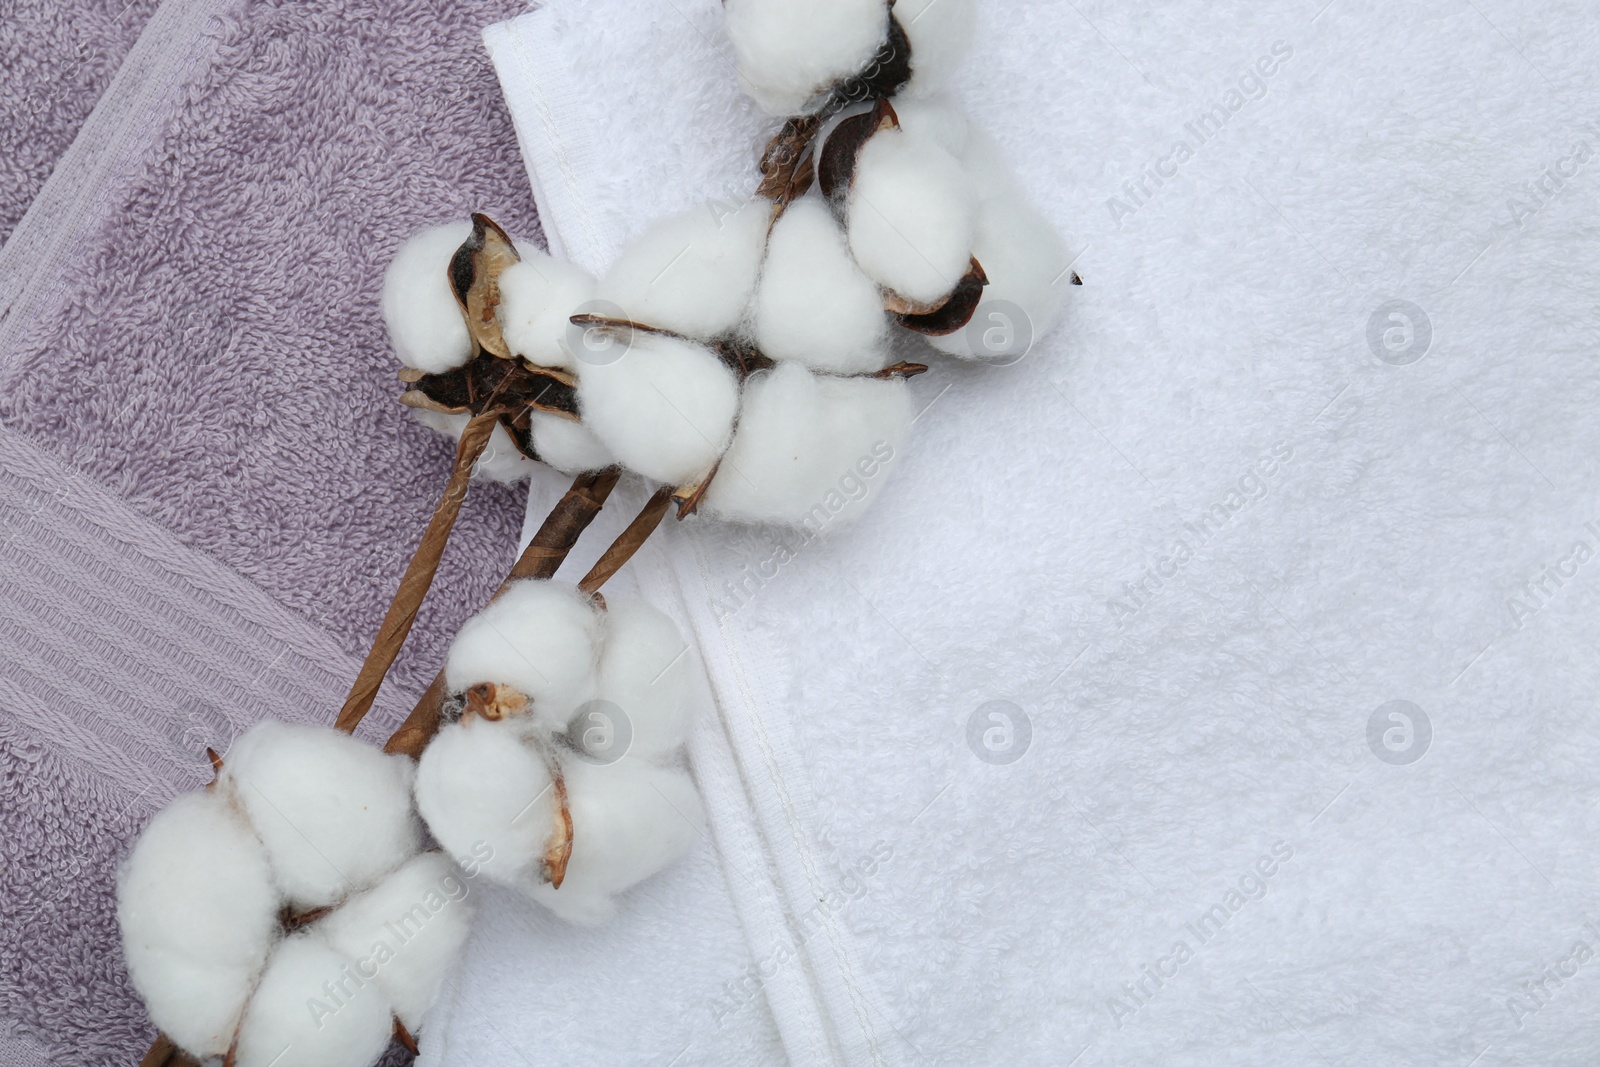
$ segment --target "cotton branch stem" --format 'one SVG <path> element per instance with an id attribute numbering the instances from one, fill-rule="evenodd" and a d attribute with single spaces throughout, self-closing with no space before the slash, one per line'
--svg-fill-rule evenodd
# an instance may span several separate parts
<path id="1" fill-rule="evenodd" d="M 490 601 L 498 598 L 512 582 L 524 579 L 547 579 L 553 576 L 580 536 L 598 514 L 620 478 L 620 469 L 613 467 L 596 473 L 579 475 L 549 514 Z M 444 674 L 441 670 L 406 719 L 385 744 L 385 751 L 417 758 L 440 727 L 444 699 L 447 695 Z"/>
<path id="2" fill-rule="evenodd" d="M 593 594 L 633 556 L 660 524 L 672 502 L 674 491 L 672 487 L 662 487 L 655 492 L 640 512 L 604 553 L 578 585 L 578 589 L 585 594 Z"/>
<path id="3" fill-rule="evenodd" d="M 372 646 L 336 720 L 335 728 L 352 733 L 371 707 L 383 679 L 399 654 L 432 582 L 466 494 L 474 464 L 485 449 L 502 412 L 494 409 L 472 416 L 461 435 L 450 479 L 399 585 Z"/>
<path id="4" fill-rule="evenodd" d="M 182 1051 L 164 1034 L 159 1034 L 152 1045 L 140 1062 L 139 1067 L 200 1067 L 199 1062 Z"/>

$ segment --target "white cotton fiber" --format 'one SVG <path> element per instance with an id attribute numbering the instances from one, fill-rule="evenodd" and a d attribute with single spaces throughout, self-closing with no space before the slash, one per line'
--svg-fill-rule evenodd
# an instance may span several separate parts
<path id="1" fill-rule="evenodd" d="M 681 858 L 696 840 L 704 825 L 703 806 L 692 782 L 685 771 L 659 767 L 628 756 L 614 763 L 599 766 L 575 760 L 566 766 L 566 780 L 573 826 L 573 847 L 565 878 L 559 889 L 545 883 L 525 889 L 529 896 L 571 922 L 586 924 L 603 923 L 615 913 L 614 895 L 629 888 Z"/>
<path id="2" fill-rule="evenodd" d="M 820 104 L 823 91 L 866 66 L 886 37 L 888 12 L 884 0 L 725 0 L 726 30 L 734 49 L 742 87 L 765 110 L 774 115 L 793 115 Z"/>
<path id="3" fill-rule="evenodd" d="M 738 323 L 755 283 L 772 208 L 771 202 L 758 198 L 744 204 L 710 203 L 657 222 L 625 248 L 596 288 L 596 303 L 614 305 L 606 314 L 696 338 L 711 339 L 727 333 Z"/>
<path id="4" fill-rule="evenodd" d="M 753 307 L 752 328 L 757 347 L 774 359 L 796 361 L 817 369 L 846 373 L 877 371 L 886 364 L 887 320 L 878 286 L 862 273 L 849 253 L 844 234 L 825 203 L 818 197 L 806 197 L 792 203 L 773 228 Z"/>
<path id="5" fill-rule="evenodd" d="M 909 389 L 905 381 L 826 377 L 813 374 L 797 364 L 783 363 L 748 380 L 737 434 L 703 500 L 707 513 L 736 521 L 785 523 L 818 532 L 826 525 L 858 516 L 888 476 L 885 468 L 902 449 L 913 417 Z"/>
<path id="6" fill-rule="evenodd" d="M 433 835 L 462 868 L 475 871 L 502 885 L 521 885 L 538 877 L 538 865 L 552 832 L 554 805 L 548 768 L 540 755 L 524 742 L 524 725 L 514 720 L 490 721 L 474 716 L 441 729 L 420 757 L 415 790 L 417 806 Z"/>
<path id="7" fill-rule="evenodd" d="M 945 94 L 940 93 L 921 98 L 897 98 L 892 102 L 899 126 L 913 137 L 932 140 L 959 160 L 969 148 L 969 120 L 963 111 Z"/>
<path id="8" fill-rule="evenodd" d="M 338 730 L 265 721 L 234 742 L 226 757 L 221 779 L 246 812 L 266 848 L 278 888 L 296 909 L 332 905 L 350 892 L 370 885 L 419 849 L 419 830 L 410 805 L 412 763 L 404 757 L 389 755 Z"/>
<path id="9" fill-rule="evenodd" d="M 938 350 L 964 358 L 981 358 L 1011 362 L 1025 355 L 1028 349 L 1056 324 L 1070 281 L 1070 258 L 1065 244 L 1049 220 L 1023 201 L 1018 194 L 986 200 L 980 205 L 974 251 L 989 280 L 972 320 L 966 327 L 947 335 L 926 338 Z"/>
<path id="10" fill-rule="evenodd" d="M 594 296 L 595 280 L 580 269 L 534 248 L 518 248 L 523 258 L 502 272 L 498 280 L 501 298 L 497 313 L 503 336 L 512 352 L 542 366 L 570 368 L 574 362 L 565 342 L 570 326 L 569 317 Z"/>
<path id="11" fill-rule="evenodd" d="M 589 428 L 576 421 L 545 412 L 533 412 L 530 421 L 532 443 L 541 460 L 557 471 L 570 475 L 605 468 L 616 462 L 610 451 Z"/>
<path id="12" fill-rule="evenodd" d="M 505 428 L 497 425 L 474 467 L 473 474 L 474 479 L 515 484 L 527 478 L 537 468 L 537 464 L 522 454 Z M 458 442 L 471 416 L 467 415 L 412 409 L 413 417 L 420 423 Z"/>
<path id="13" fill-rule="evenodd" d="M 686 640 L 669 617 L 643 600 L 612 598 L 605 616 L 605 636 L 599 671 L 598 698 L 614 705 L 628 718 L 631 739 L 626 754 L 644 759 L 661 759 L 683 743 L 689 726 L 689 673 L 691 661 Z"/>
<path id="14" fill-rule="evenodd" d="M 355 964 L 356 975 L 372 980 L 407 1029 L 418 1029 L 469 934 L 473 907 L 469 900 L 469 884 L 462 872 L 441 852 L 428 852 L 411 859 L 372 889 L 353 898 L 316 924 L 316 929 L 336 951 Z"/>
<path id="15" fill-rule="evenodd" d="M 967 51 L 976 31 L 976 12 L 973 0 L 897 0 L 893 9 L 911 47 L 913 76 L 900 92 L 906 96 L 918 96 L 933 92 L 946 85 Z"/>
<path id="16" fill-rule="evenodd" d="M 200 792 L 179 797 L 149 823 L 118 874 L 117 913 L 129 976 L 146 1004 L 152 1022 L 186 1050 L 201 1057 L 226 1053 L 250 989 L 278 934 L 278 900 L 264 848 L 224 793 Z"/>
<path id="17" fill-rule="evenodd" d="M 882 286 L 912 301 L 931 304 L 948 294 L 968 270 L 974 226 L 975 202 L 971 184 L 957 159 L 930 137 L 919 137 L 905 130 L 887 129 L 872 136 L 861 150 L 846 206 L 850 249 L 864 272 Z"/>
<path id="18" fill-rule="evenodd" d="M 403 364 L 430 373 L 440 373 L 466 363 L 472 357 L 473 345 L 461 311 L 450 288 L 447 272 L 451 257 L 472 232 L 471 224 L 459 221 L 423 230 L 402 243 L 385 274 L 381 298 L 382 310 L 394 351 Z"/>
<path id="19" fill-rule="evenodd" d="M 961 161 L 979 201 L 1001 197 L 1019 197 L 1024 195 L 999 143 L 987 131 L 973 124 L 969 128 L 966 147 L 960 154 Z"/>
<path id="20" fill-rule="evenodd" d="M 394 1032 L 391 1006 L 376 985 L 357 974 L 353 963 L 329 946 L 313 929 L 286 939 L 273 957 L 253 997 L 240 1034 L 236 1064 L 245 1067 L 369 1067 L 382 1055 Z"/>
<path id="21" fill-rule="evenodd" d="M 447 655 L 445 670 L 449 691 L 456 694 L 482 682 L 511 686 L 530 699 L 529 720 L 553 731 L 568 721 L 578 705 L 592 697 L 600 628 L 600 615 L 590 599 L 567 583 L 529 580 L 513 583 L 505 592 L 461 627 Z"/>
<path id="22" fill-rule="evenodd" d="M 620 359 L 605 365 L 580 365 L 579 400 L 584 422 L 623 465 L 668 486 L 690 484 L 706 473 L 727 444 L 738 405 L 738 384 L 733 374 L 714 353 L 704 347 L 665 336 L 636 332 Z"/>

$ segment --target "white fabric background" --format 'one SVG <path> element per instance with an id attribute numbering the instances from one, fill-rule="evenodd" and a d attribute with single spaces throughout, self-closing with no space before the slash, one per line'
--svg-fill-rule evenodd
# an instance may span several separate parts
<path id="1" fill-rule="evenodd" d="M 677 1063 L 1194 1064 L 1592 1064 L 1600 1050 L 1599 772 L 1597 458 L 1600 129 L 1596 10 L 1579 2 L 1111 2 L 987 4 L 957 95 L 1007 149 L 1025 185 L 1073 241 L 1084 280 L 1059 331 L 1013 368 L 938 367 L 914 383 L 926 409 L 875 510 L 780 568 L 729 620 L 714 617 L 714 597 L 772 555 L 775 534 L 685 523 L 639 560 L 635 580 L 693 625 L 718 701 L 690 748 L 712 809 L 712 833 L 689 862 L 635 893 L 615 928 L 581 936 L 514 908 L 493 908 L 427 1051 L 430 1064 Z M 486 35 L 512 107 L 551 241 L 594 270 L 648 220 L 701 199 L 747 194 L 766 121 L 737 97 L 715 0 L 562 1 Z M 966 742 L 969 717 L 990 700 L 1011 701 L 1032 726 L 1028 750 L 1007 766 L 980 761 Z M 1389 700 L 1413 701 L 1432 726 L 1423 758 L 1394 766 L 1368 747 L 1368 718 Z M 1433 334 L 1421 360 L 1392 366 L 1367 342 L 1372 313 L 1394 298 L 1419 306 Z M 1203 145 L 1186 129 L 1278 43 L 1293 52 Z M 1120 221 L 1107 203 L 1186 136 L 1195 156 Z M 1204 942 L 1190 928 L 1260 863 L 1274 873 Z M 761 994 L 726 1012 L 728 983 L 788 938 Z M 1193 958 L 1136 1001 L 1125 987 L 1171 962 L 1179 940 Z M 1179 566 L 1173 548 L 1217 504 L 1212 534 Z M 1570 959 L 1586 960 L 1536 998 L 1527 984 Z M 1570 572 L 1535 600 L 1521 588 L 1549 566 Z M 1568 173 L 1554 194 L 1528 188 L 1558 165 Z"/>

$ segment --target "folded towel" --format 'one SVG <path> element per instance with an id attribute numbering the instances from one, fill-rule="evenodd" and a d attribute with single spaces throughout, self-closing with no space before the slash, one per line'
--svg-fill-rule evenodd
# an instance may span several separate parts
<path id="1" fill-rule="evenodd" d="M 7 75 L 0 85 L 0 114 L 7 118 L 0 126 L 0 245 L 21 218 L 129 52 L 156 6 L 156 0 L 86 0 L 68 5 L 49 0 L 16 0 L 8 4 L 0 36 L 0 68 Z"/>
<path id="2" fill-rule="evenodd" d="M 383 268 L 401 240 L 423 226 L 482 206 L 534 241 L 539 231 L 511 128 L 478 36 L 483 22 L 520 11 L 516 0 L 465 6 L 442 0 L 356 0 L 331 8 L 247 0 L 171 0 L 126 11 L 149 22 L 0 253 L 0 765 L 0 1030 L 62 1064 L 134 1064 L 154 1034 L 124 975 L 112 913 L 115 864 L 151 811 L 207 777 L 203 751 L 265 716 L 326 723 L 335 714 L 447 476 L 454 449 L 393 402 L 399 390 L 377 300 Z M 410 644 L 362 733 L 376 740 L 404 714 L 441 662 L 446 641 L 505 574 L 522 514 L 521 493 L 474 487 Z M 10 6 L 0 40 L 13 43 Z M 64 11 L 49 26 L 76 25 Z"/>
<path id="3" fill-rule="evenodd" d="M 1266 7 L 1235 1 L 1149 8 L 1022 2 L 987 5 L 957 93 L 976 121 L 997 135 L 1038 204 L 1074 238 L 1084 283 L 1058 332 L 1011 368 L 939 367 L 915 382 L 925 409 L 873 512 L 815 544 L 690 520 L 640 558 L 638 582 L 691 620 L 721 713 L 690 745 L 730 895 L 762 967 L 705 1002 L 699 960 L 618 950 L 625 983 L 596 961 L 552 977 L 543 939 L 469 960 L 460 984 L 483 1014 L 456 1007 L 432 1064 L 518 1064 L 473 1036 L 486 1024 L 526 1048 L 552 1020 L 512 1012 L 570 979 L 594 1002 L 625 989 L 677 990 L 689 1048 L 714 1047 L 743 990 L 762 994 L 793 1063 L 1585 1063 L 1600 1049 L 1599 923 L 1589 894 L 1600 872 L 1600 762 L 1596 478 L 1600 384 L 1592 369 L 1599 88 L 1588 75 L 1599 36 L 1591 13 L 1574 3 L 1436 11 L 1352 2 Z M 653 217 L 698 200 L 747 194 L 765 121 L 738 98 L 714 0 L 556 2 L 487 34 L 552 246 L 593 270 Z M 629 1047 L 609 1033 L 584 1062 L 668 1062 L 680 1049 L 649 1024 Z M 623 923 L 667 922 L 666 888 L 648 885 L 625 909 Z"/>

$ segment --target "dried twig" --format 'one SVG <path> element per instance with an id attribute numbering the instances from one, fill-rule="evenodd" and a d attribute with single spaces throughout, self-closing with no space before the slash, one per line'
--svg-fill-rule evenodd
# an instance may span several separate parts
<path id="1" fill-rule="evenodd" d="M 511 582 L 524 579 L 547 579 L 553 576 L 582 533 L 598 514 L 621 476 L 618 467 L 596 473 L 579 475 L 545 520 L 491 600 L 498 597 Z M 439 728 L 446 691 L 444 675 L 441 671 L 420 699 L 409 716 L 388 740 L 384 751 L 418 757 Z"/>
<path id="2" fill-rule="evenodd" d="M 578 585 L 579 591 L 592 595 L 633 556 L 659 525 L 672 503 L 674 491 L 671 487 L 662 487 L 655 492 L 641 511 L 605 552 Z"/>
<path id="3" fill-rule="evenodd" d="M 352 733 L 372 705 L 382 681 L 404 643 L 434 577 L 466 492 L 474 464 L 486 447 L 501 412 L 494 408 L 474 416 L 463 430 L 450 479 L 400 583 L 371 648 L 335 722 L 335 728 Z"/>
<path id="4" fill-rule="evenodd" d="M 181 1050 L 164 1034 L 159 1034 L 152 1045 L 140 1062 L 139 1067 L 200 1067 L 199 1062 Z"/>

